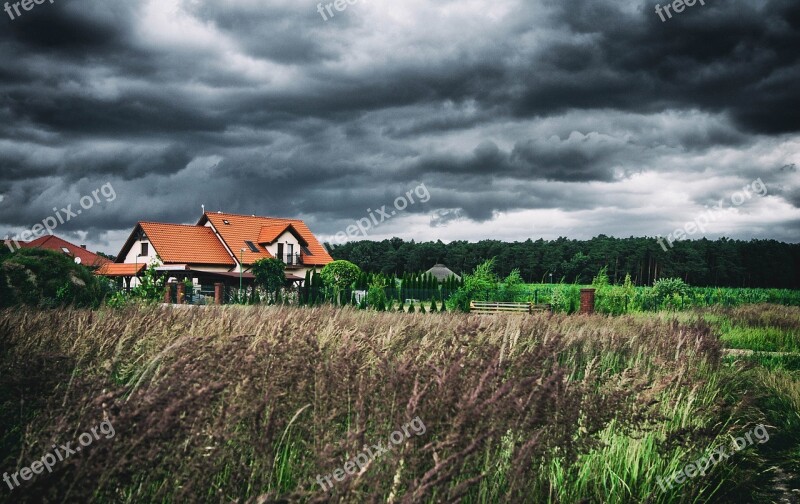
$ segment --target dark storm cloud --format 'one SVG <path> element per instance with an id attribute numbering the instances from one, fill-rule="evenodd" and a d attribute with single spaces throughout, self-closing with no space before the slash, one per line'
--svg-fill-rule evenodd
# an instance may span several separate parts
<path id="1" fill-rule="evenodd" d="M 797 132 L 800 128 L 800 97 L 791 86 L 800 76 L 800 5 L 791 0 L 709 2 L 704 6 L 697 5 L 663 23 L 654 12 L 652 1 L 642 1 L 637 10 L 627 10 L 627 4 L 609 0 L 568 0 L 554 2 L 553 19 L 577 36 L 568 42 L 554 43 L 533 58 L 530 72 L 522 74 L 526 88 L 518 95 L 516 113 L 528 115 L 551 114 L 574 108 L 614 108 L 647 112 L 676 108 L 697 108 L 714 112 L 728 112 L 743 128 L 764 133 Z"/>
<path id="2" fill-rule="evenodd" d="M 29 12 L 21 10 L 22 15 L 6 25 L 0 36 L 0 44 L 13 43 L 27 52 L 41 51 L 62 56 L 83 56 L 88 51 L 106 52 L 113 48 L 120 47 L 124 33 L 120 31 L 120 26 L 111 19 L 103 19 L 85 14 L 98 5 L 83 1 L 82 10 L 73 9 L 64 2 L 47 3 L 37 6 Z M 126 9 L 113 5 L 118 14 L 125 14 Z"/>
<path id="3" fill-rule="evenodd" d="M 612 181 L 624 174 L 615 175 L 615 167 L 622 166 L 622 158 L 629 162 L 636 157 L 635 151 L 639 148 L 622 140 L 595 134 L 585 135 L 574 133 L 564 140 L 556 136 L 546 139 L 527 140 L 516 144 L 510 153 L 502 152 L 494 142 L 486 141 L 477 146 L 471 155 L 460 158 L 452 155 L 426 157 L 411 169 L 400 172 L 400 176 L 413 175 L 419 177 L 424 175 L 441 174 L 477 181 L 481 184 L 487 184 L 493 179 L 512 178 L 526 180 L 546 180 L 567 182 Z"/>
<path id="4" fill-rule="evenodd" d="M 0 34 L 0 226 L 25 229 L 49 214 L 53 206 L 66 204 L 108 181 L 119 193 L 117 201 L 81 216 L 65 233 L 113 231 L 125 236 L 136 220 L 196 222 L 202 203 L 209 209 L 306 218 L 319 233 L 335 233 L 344 224 L 424 183 L 431 191 L 431 202 L 409 207 L 392 225 L 425 217 L 423 228 L 407 228 L 408 235 L 462 227 L 469 239 L 470 225 L 499 219 L 502 213 L 532 211 L 578 212 L 595 233 L 645 234 L 653 219 L 682 211 L 680 201 L 671 209 L 652 213 L 648 206 L 671 181 L 670 191 L 687 194 L 686 201 L 702 202 L 778 167 L 797 164 L 798 100 L 800 7 L 789 0 L 710 2 L 661 24 L 650 2 L 486 0 L 485 4 L 419 0 L 396 4 L 357 4 L 325 23 L 312 5 L 288 0 L 214 2 L 206 0 L 59 0 L 39 5 L 16 20 L 3 19 Z M 773 215 L 800 207 L 797 173 L 789 168 L 775 185 Z M 788 224 L 776 236 L 787 236 Z"/>

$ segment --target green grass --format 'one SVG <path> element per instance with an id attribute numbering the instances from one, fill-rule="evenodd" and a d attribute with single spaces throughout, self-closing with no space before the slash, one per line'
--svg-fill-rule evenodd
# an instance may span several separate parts
<path id="1" fill-rule="evenodd" d="M 728 366 L 736 364 L 747 364 L 760 367 L 772 371 L 780 370 L 791 371 L 800 371 L 800 355 L 784 355 L 768 354 L 757 352 L 750 355 L 728 355 L 723 359 L 723 363 Z"/>
<path id="2" fill-rule="evenodd" d="M 726 347 L 734 349 L 743 349 L 761 352 L 800 352 L 800 333 L 792 330 L 767 327 L 733 327 L 722 333 L 721 338 Z"/>

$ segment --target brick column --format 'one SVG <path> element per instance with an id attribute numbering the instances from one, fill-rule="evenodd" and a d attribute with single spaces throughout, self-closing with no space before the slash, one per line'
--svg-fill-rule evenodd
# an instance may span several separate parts
<path id="1" fill-rule="evenodd" d="M 181 305 L 182 304 L 184 303 L 185 295 L 185 284 L 182 282 L 178 282 L 177 285 L 177 304 Z"/>
<path id="2" fill-rule="evenodd" d="M 164 296 L 164 303 L 167 304 L 171 304 L 171 285 L 170 283 L 166 283 L 165 287 Z"/>
<path id="3" fill-rule="evenodd" d="M 222 305 L 223 303 L 223 291 L 224 287 L 223 283 L 219 282 L 214 283 L 215 300 L 215 304 L 218 305 Z"/>
<path id="4" fill-rule="evenodd" d="M 595 307 L 595 289 L 581 289 L 580 314 L 590 314 L 594 313 Z"/>

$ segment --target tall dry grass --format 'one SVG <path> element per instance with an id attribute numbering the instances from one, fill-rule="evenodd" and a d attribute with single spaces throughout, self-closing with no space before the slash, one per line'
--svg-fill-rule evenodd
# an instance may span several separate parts
<path id="1" fill-rule="evenodd" d="M 3 495 L 16 502 L 247 502 L 285 501 L 396 502 L 607 502 L 700 500 L 727 487 L 715 475 L 663 494 L 654 481 L 706 449 L 727 432 L 735 432 L 750 407 L 745 397 L 730 397 L 720 379 L 720 346 L 707 325 L 619 317 L 412 315 L 367 312 L 327 307 L 309 309 L 236 307 L 192 309 L 130 307 L 119 311 L 5 311 L 0 314 L 0 450 L 0 470 L 16 470 L 49 452 L 51 444 L 69 442 L 107 416 L 117 433 L 18 489 Z M 314 482 L 317 474 L 330 474 L 367 445 L 386 440 L 391 432 L 418 415 L 427 429 L 326 493 Z"/>

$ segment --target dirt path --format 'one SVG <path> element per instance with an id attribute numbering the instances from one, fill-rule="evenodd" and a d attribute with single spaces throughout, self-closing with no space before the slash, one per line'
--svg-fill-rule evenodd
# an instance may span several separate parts
<path id="1" fill-rule="evenodd" d="M 756 354 L 771 356 L 800 356 L 800 353 L 788 352 L 776 352 L 758 351 L 743 349 L 726 349 L 728 348 L 722 350 L 726 355 L 749 356 Z"/>

